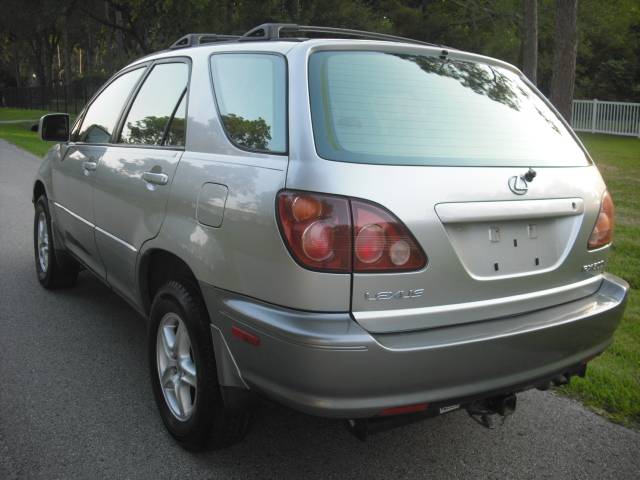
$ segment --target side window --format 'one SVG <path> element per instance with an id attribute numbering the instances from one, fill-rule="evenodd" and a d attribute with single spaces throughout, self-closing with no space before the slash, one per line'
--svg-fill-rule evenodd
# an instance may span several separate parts
<path id="1" fill-rule="evenodd" d="M 119 142 L 121 143 L 151 145 L 161 145 L 170 124 L 176 129 L 182 129 L 182 139 L 172 138 L 169 144 L 184 144 L 184 110 L 179 112 L 187 85 L 188 77 L 188 65 L 184 63 L 165 63 L 154 66 L 145 81 L 135 99 L 124 123 Z M 182 116 L 182 121 L 178 117 L 172 121 L 174 114 Z M 177 141 L 178 139 L 181 143 L 170 143 Z"/>
<path id="2" fill-rule="evenodd" d="M 285 153 L 287 149 L 286 112 L 286 64 L 282 57 L 274 54 L 232 53 L 211 55 L 211 68 L 216 100 L 224 128 L 230 140 L 240 148 L 260 152 Z"/>
<path id="3" fill-rule="evenodd" d="M 120 76 L 107 86 L 88 108 L 77 136 L 77 141 L 91 143 L 109 143 L 112 134 L 124 104 L 133 88 L 145 70 L 145 68 L 140 68 L 131 71 Z"/>
<path id="4" fill-rule="evenodd" d="M 185 120 L 186 114 L 186 89 L 170 122 L 165 140 L 165 145 L 181 146 L 185 146 L 186 130 Z"/>

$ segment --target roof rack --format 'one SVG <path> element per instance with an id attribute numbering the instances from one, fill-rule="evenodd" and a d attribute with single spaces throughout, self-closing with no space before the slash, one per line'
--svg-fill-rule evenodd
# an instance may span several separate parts
<path id="1" fill-rule="evenodd" d="M 183 36 L 171 45 L 168 49 L 178 49 L 191 47 L 211 43 L 237 40 L 242 37 L 235 35 L 226 35 L 202 33 L 192 33 Z"/>
<path id="2" fill-rule="evenodd" d="M 398 36 L 380 33 L 349 29 L 331 27 L 315 26 L 310 26 L 282 23 L 265 23 L 254 28 L 245 33 L 238 41 L 255 40 L 273 40 L 286 39 L 291 37 L 282 37 L 281 32 L 294 33 L 321 33 L 375 40 L 380 40 L 396 42 L 401 42 L 424 45 L 442 47 L 442 45 L 435 44 Z"/>
<path id="3" fill-rule="evenodd" d="M 308 39 L 281 35 L 284 33 L 293 34 L 318 33 L 327 34 L 373 40 L 379 40 L 395 42 L 400 42 L 445 48 L 451 48 L 445 46 L 387 34 L 341 28 L 317 26 L 311 26 L 283 23 L 265 23 L 254 28 L 241 35 L 226 35 L 203 33 L 193 33 L 185 35 L 171 45 L 168 49 L 178 49 L 198 46 L 204 44 L 220 42 L 267 41 L 278 40 L 301 41 Z"/>

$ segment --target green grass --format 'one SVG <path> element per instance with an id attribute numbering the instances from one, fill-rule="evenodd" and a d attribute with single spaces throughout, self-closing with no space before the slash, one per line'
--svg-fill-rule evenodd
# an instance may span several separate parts
<path id="1" fill-rule="evenodd" d="M 616 205 L 616 232 L 607 270 L 625 279 L 632 287 L 625 315 L 611 345 L 600 357 L 590 362 L 587 375 L 585 379 L 575 378 L 569 386 L 560 390 L 613 420 L 631 427 L 640 428 L 640 290 L 640 205 L 640 139 L 590 134 L 580 134 L 582 139 L 602 173 Z"/>
<path id="2" fill-rule="evenodd" d="M 41 141 L 36 132 L 31 132 L 30 128 L 40 117 L 49 112 L 39 110 L 0 108 L 0 138 L 8 141 L 38 156 L 42 157 L 54 143 Z M 31 120 L 23 123 L 1 123 L 5 121 L 14 121 L 17 120 Z"/>
<path id="3" fill-rule="evenodd" d="M 0 121 L 27 120 L 36 120 L 49 112 L 42 110 L 23 109 L 5 108 L 0 108 Z"/>
<path id="4" fill-rule="evenodd" d="M 43 157 L 48 150 L 52 146 L 54 142 L 45 142 L 40 139 L 36 133 L 29 130 L 31 123 L 20 123 L 16 124 L 0 124 L 0 138 L 8 141 L 21 148 L 30 152 L 39 157 Z"/>
<path id="5" fill-rule="evenodd" d="M 570 385 L 559 390 L 579 400 L 589 407 L 619 423 L 640 428 L 640 291 L 640 192 L 640 139 L 601 135 L 583 134 L 580 135 L 604 176 L 616 204 L 617 220 L 615 242 L 609 262 L 608 270 L 626 279 L 632 288 L 625 316 L 615 336 L 614 342 L 605 353 L 590 363 L 587 378 L 575 378 Z M 42 157 L 51 145 L 41 141 L 34 132 L 29 131 L 30 124 L 0 124 L 0 138 L 5 139 L 30 152 Z M 46 112 L 31 110 L 0 109 L 0 120 L 37 118 Z"/>

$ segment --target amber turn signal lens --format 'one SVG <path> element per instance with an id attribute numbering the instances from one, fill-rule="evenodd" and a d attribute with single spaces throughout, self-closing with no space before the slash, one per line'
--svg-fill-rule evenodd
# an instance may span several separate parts
<path id="1" fill-rule="evenodd" d="M 596 249 L 607 245 L 611 243 L 613 239 L 614 223 L 615 210 L 612 198 L 608 191 L 604 192 L 601 202 L 600 211 L 595 225 L 588 242 L 588 250 Z"/>
<path id="2" fill-rule="evenodd" d="M 322 205 L 319 199 L 308 195 L 301 195 L 294 198 L 291 207 L 293 216 L 297 222 L 303 222 L 320 217 L 322 213 Z"/>

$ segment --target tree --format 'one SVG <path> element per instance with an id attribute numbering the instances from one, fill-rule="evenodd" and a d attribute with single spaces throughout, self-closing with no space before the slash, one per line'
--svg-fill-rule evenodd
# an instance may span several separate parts
<path id="1" fill-rule="evenodd" d="M 578 0 L 556 0 L 554 40 L 554 52 L 550 100 L 567 121 L 571 121 L 571 114 L 575 80 L 577 49 L 577 18 Z"/>
<path id="2" fill-rule="evenodd" d="M 523 0 L 522 41 L 522 66 L 523 72 L 535 85 L 537 81 L 538 38 L 537 0 Z"/>
<path id="3" fill-rule="evenodd" d="M 566 19 L 575 19 L 577 2 L 569 0 L 215 0 L 3 0 L 0 18 L 0 85 L 34 84 L 49 85 L 56 81 L 86 85 L 88 94 L 115 71 L 145 53 L 165 49 L 184 34 L 194 32 L 239 34 L 263 22 L 284 22 L 352 28 L 395 34 L 495 57 L 519 65 L 523 71 L 547 95 L 553 90 L 553 101 L 566 103 L 571 94 L 562 90 L 574 83 L 563 75 L 575 67 L 575 97 L 640 102 L 640 2 L 636 0 L 617 0 L 613 2 L 598 0 L 580 0 L 577 22 L 578 40 L 575 36 L 576 27 L 567 28 Z M 569 52 L 569 60 L 577 42 L 577 59 L 568 61 L 560 52 Z"/>
<path id="4" fill-rule="evenodd" d="M 603 2 L 596 0 L 580 0 L 578 15 L 578 54 L 576 70 L 576 82 L 574 98 L 593 98 L 617 101 L 640 102 L 640 18 L 640 2 L 636 0 L 618 0 L 614 2 Z"/>
<path id="5" fill-rule="evenodd" d="M 260 117 L 255 120 L 249 120 L 234 114 L 222 115 L 222 120 L 226 129 L 228 134 L 235 143 L 247 148 L 259 150 L 267 150 L 269 142 L 272 139 L 269 126 L 264 119 Z"/>

